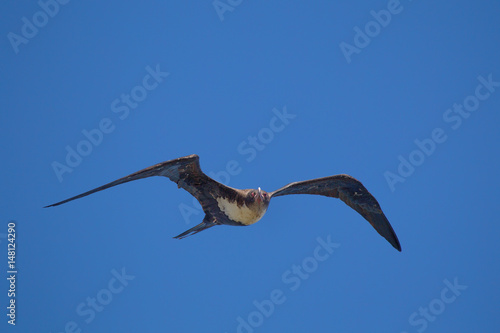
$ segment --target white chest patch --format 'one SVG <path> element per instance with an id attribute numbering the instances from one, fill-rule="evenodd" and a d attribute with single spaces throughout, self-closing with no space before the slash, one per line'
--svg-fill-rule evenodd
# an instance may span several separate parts
<path id="1" fill-rule="evenodd" d="M 258 211 L 254 211 L 249 208 L 244 204 L 238 208 L 237 202 L 230 202 L 224 198 L 217 198 L 218 206 L 230 219 L 234 221 L 239 222 L 245 225 L 250 225 L 255 223 L 261 219 L 265 213 L 267 209 L 265 208 Z"/>

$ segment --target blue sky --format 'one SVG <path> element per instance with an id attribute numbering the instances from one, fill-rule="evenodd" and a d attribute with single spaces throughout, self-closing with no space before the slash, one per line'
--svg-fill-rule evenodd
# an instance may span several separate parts
<path id="1" fill-rule="evenodd" d="M 4 2 L 0 11 L 2 99 L 0 130 L 2 137 L 0 224 L 1 276 L 7 276 L 8 222 L 16 220 L 16 325 L 7 324 L 8 280 L 0 282 L 2 331 L 9 332 L 429 332 L 491 332 L 500 327 L 499 251 L 498 194 L 500 95 L 500 4 L 496 1 L 363 1 L 275 2 L 233 1 L 122 3 L 43 0 L 39 2 Z M 180 241 L 171 238 L 200 222 L 203 216 L 188 194 L 165 178 L 152 178 L 123 185 L 55 208 L 41 208 L 152 165 L 194 153 L 199 155 L 202 169 L 233 187 L 274 190 L 290 182 L 344 173 L 357 177 L 378 200 L 400 239 L 403 252 L 395 251 L 364 219 L 339 200 L 313 196 L 275 197 L 264 219 L 248 228 L 220 226 Z"/>

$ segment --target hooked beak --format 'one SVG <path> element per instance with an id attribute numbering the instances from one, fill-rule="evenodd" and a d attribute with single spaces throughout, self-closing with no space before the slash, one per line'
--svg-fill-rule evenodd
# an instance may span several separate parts
<path id="1" fill-rule="evenodd" d="M 263 201 L 264 199 L 262 192 L 260 187 L 258 187 L 258 192 L 259 198 L 258 196 L 258 201 Z"/>

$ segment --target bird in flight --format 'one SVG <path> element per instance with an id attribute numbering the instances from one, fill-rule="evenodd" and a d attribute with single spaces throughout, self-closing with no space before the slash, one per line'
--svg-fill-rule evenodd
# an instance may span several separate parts
<path id="1" fill-rule="evenodd" d="M 206 215 L 201 223 L 173 238 L 181 239 L 217 225 L 247 226 L 255 223 L 263 217 L 269 205 L 271 198 L 291 194 L 308 194 L 321 195 L 340 199 L 366 219 L 375 229 L 382 236 L 397 250 L 401 251 L 399 240 L 377 201 L 359 181 L 348 175 L 338 175 L 291 183 L 273 192 L 266 192 L 260 189 L 236 189 L 219 183 L 202 172 L 197 154 L 187 156 L 157 164 L 71 198 L 49 205 L 43 208 L 57 206 L 65 203 L 123 183 L 153 176 L 165 176 L 195 197 L 200 203 Z"/>

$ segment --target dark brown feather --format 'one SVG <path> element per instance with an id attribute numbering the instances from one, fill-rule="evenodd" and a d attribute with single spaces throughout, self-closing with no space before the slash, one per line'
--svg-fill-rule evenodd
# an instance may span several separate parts
<path id="1" fill-rule="evenodd" d="M 336 175 L 333 176 L 298 182 L 291 183 L 271 193 L 271 197 L 293 194 L 311 194 L 339 198 L 365 218 L 375 229 L 378 233 L 382 236 L 395 248 L 401 252 L 401 247 L 398 239 L 392 227 L 383 212 L 378 202 L 360 182 L 354 178 L 348 175 Z"/>
<path id="2" fill-rule="evenodd" d="M 217 182 L 202 172 L 199 163 L 199 157 L 195 154 L 184 157 L 160 163 L 144 169 L 94 189 L 45 207 L 51 207 L 60 205 L 121 184 L 140 179 L 155 176 L 165 176 L 195 197 L 200 203 L 209 220 L 216 224 L 235 224 L 226 217 L 218 208 L 216 198 L 221 196 L 234 200 L 238 194 L 237 190 L 224 185 Z"/>

